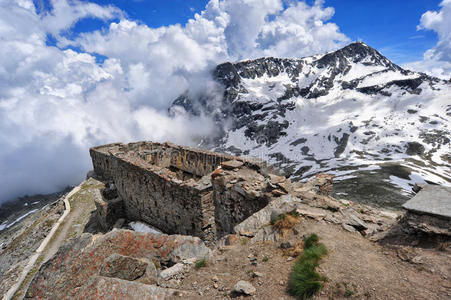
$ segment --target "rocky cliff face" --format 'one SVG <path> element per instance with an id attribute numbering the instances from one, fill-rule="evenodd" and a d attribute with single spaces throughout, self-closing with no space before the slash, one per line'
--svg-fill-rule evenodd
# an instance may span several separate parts
<path id="1" fill-rule="evenodd" d="M 184 94 L 174 101 L 169 113 L 188 113 L 194 116 L 205 113 L 213 116 L 220 130 L 216 138 L 207 140 L 205 147 L 241 155 L 256 156 L 268 160 L 284 169 L 289 176 L 296 179 L 306 179 L 319 172 L 333 173 L 343 185 L 337 184 L 338 193 L 349 193 L 351 198 L 378 198 L 386 204 L 396 205 L 409 194 L 414 183 L 433 182 L 443 184 L 451 184 L 450 118 L 451 114 L 450 83 L 423 74 L 405 70 L 390 61 L 377 51 L 363 43 L 354 43 L 336 52 L 299 59 L 283 59 L 270 57 L 218 65 L 213 72 L 213 77 L 225 89 L 221 100 L 207 94 L 194 99 Z"/>

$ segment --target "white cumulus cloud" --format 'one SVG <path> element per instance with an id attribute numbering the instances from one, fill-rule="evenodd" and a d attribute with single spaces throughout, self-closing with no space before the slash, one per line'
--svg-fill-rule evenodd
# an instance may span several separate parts
<path id="1" fill-rule="evenodd" d="M 127 19 L 126 13 L 111 5 L 99 5 L 87 1 L 67 0 L 51 0 L 50 10 L 37 9 L 32 0 L 0 0 L 0 107 L 0 202 L 19 195 L 52 192 L 81 180 L 90 166 L 88 147 L 115 141 L 154 140 L 190 144 L 198 136 L 207 135 L 213 128 L 207 115 L 195 120 L 182 116 L 170 117 L 166 113 L 171 101 L 187 90 L 218 90 L 208 74 L 216 64 L 226 61 L 264 56 L 299 57 L 333 50 L 348 42 L 348 38 L 340 32 L 338 26 L 329 22 L 334 12 L 333 8 L 325 8 L 321 0 L 310 6 L 302 2 L 284 3 L 280 0 L 211 0 L 204 10 L 182 25 L 178 24 L 152 28 L 141 22 Z M 105 26 L 90 32 L 78 33 L 70 32 L 82 18 L 96 18 L 104 21 Z M 56 40 L 56 47 L 46 43 L 49 36 Z"/>
<path id="2" fill-rule="evenodd" d="M 428 11 L 423 14 L 417 29 L 420 30 L 432 30 L 436 32 L 439 40 L 435 46 L 425 52 L 423 60 L 406 64 L 405 67 L 420 71 L 444 79 L 451 79 L 451 0 L 443 0 L 440 4 L 440 11 Z"/>

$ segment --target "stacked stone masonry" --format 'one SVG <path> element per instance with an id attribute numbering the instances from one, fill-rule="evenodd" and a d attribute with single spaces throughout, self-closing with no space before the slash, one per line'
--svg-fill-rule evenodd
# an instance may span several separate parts
<path id="1" fill-rule="evenodd" d="M 169 234 L 195 235 L 211 242 L 228 233 L 233 233 L 234 226 L 265 206 L 274 198 L 286 194 L 290 183 L 285 177 L 269 174 L 267 167 L 260 163 L 233 156 L 165 143 L 138 142 L 127 144 L 117 143 L 91 148 L 90 152 L 96 177 L 107 183 L 107 187 L 96 201 L 100 223 L 105 230 L 112 227 L 117 218 L 124 217 L 131 221 L 143 221 Z M 123 213 L 117 210 L 123 206 Z"/>

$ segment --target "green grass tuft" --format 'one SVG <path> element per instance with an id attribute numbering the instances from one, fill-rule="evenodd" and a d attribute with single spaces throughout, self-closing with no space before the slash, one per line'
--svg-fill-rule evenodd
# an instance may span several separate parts
<path id="1" fill-rule="evenodd" d="M 271 225 L 273 225 L 277 222 L 286 218 L 286 214 L 283 213 L 277 216 L 272 220 L 271 221 Z"/>
<path id="2" fill-rule="evenodd" d="M 306 299 L 311 297 L 320 290 L 322 286 L 321 282 L 326 279 L 315 271 L 315 270 L 323 256 L 327 254 L 328 251 L 324 245 L 318 242 L 319 238 L 316 234 L 312 234 L 306 238 L 304 242 L 304 251 L 297 259 L 289 278 L 289 285 L 288 290 L 291 295 L 296 297 L 299 299 Z"/>
<path id="3" fill-rule="evenodd" d="M 195 264 L 194 268 L 197 270 L 201 268 L 206 266 L 207 265 L 207 261 L 204 257 L 204 259 L 198 260 Z"/>
<path id="4" fill-rule="evenodd" d="M 316 244 L 318 243 L 319 239 L 318 235 L 315 234 L 315 233 L 311 233 L 306 239 L 305 237 L 304 244 L 304 249 L 306 249 L 310 248 Z"/>

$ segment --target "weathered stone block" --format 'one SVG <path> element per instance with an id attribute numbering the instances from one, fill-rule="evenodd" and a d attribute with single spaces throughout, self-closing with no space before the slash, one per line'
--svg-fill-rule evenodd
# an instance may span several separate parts
<path id="1" fill-rule="evenodd" d="M 134 280 L 139 278 L 144 275 L 148 265 L 145 261 L 130 257 L 120 255 L 115 253 L 105 259 L 103 264 L 100 270 L 100 276 L 111 277 L 127 280 Z"/>

